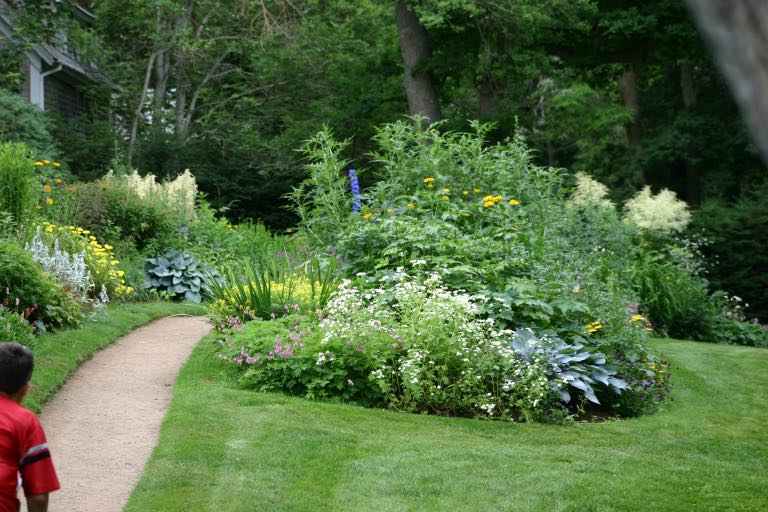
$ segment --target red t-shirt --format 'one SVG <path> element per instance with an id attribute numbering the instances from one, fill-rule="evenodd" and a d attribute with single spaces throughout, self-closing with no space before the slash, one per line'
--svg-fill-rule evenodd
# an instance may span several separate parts
<path id="1" fill-rule="evenodd" d="M 48 493 L 57 490 L 60 486 L 51 458 L 44 432 L 35 414 L 5 396 L 0 395 L 0 512 L 16 512 L 20 505 L 17 496 L 18 479 L 20 474 L 26 496 L 31 496 Z"/>

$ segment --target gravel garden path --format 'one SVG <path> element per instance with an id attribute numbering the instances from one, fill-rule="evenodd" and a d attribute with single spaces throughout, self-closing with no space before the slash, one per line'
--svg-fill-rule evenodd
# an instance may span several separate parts
<path id="1" fill-rule="evenodd" d="M 176 316 L 155 321 L 130 333 L 82 365 L 42 411 L 40 418 L 45 429 L 62 488 L 51 495 L 49 510 L 56 512 L 102 512 L 121 511 L 140 476 L 158 438 L 160 425 L 170 402 L 174 383 L 179 370 L 197 343 L 210 330 L 210 325 L 196 317 Z"/>

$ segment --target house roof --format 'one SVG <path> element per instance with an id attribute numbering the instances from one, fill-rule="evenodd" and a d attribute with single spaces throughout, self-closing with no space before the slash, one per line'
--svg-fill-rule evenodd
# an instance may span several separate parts
<path id="1" fill-rule="evenodd" d="M 83 63 L 71 52 L 65 50 L 53 44 L 47 43 L 39 43 L 26 50 L 25 53 L 37 55 L 47 65 L 51 67 L 61 66 L 71 72 L 84 78 L 93 79 L 109 83 L 107 77 L 93 66 Z M 0 33 L 6 38 L 11 41 L 18 41 L 18 35 L 14 34 L 13 23 L 13 18 L 11 14 L 8 10 L 0 9 Z M 70 4 L 76 9 L 76 13 L 80 16 L 87 16 L 91 18 L 94 16 L 75 1 Z M 0 8 L 8 4 L 4 0 L 0 0 Z"/>

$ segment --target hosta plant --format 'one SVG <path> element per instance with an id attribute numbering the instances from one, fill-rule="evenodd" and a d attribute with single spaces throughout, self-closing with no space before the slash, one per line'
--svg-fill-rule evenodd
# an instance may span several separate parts
<path id="1" fill-rule="evenodd" d="M 601 385 L 610 390 L 620 394 L 622 390 L 628 387 L 625 381 L 616 377 L 617 369 L 608 364 L 604 354 L 592 351 L 581 342 L 569 344 L 554 336 L 537 336 L 529 329 L 518 329 L 510 346 L 522 357 L 528 361 L 544 362 L 549 379 L 554 382 L 561 381 L 567 385 L 556 389 L 565 403 L 570 403 L 572 391 L 583 395 L 586 399 L 596 404 L 600 403 L 595 393 L 594 385 Z"/>
<path id="2" fill-rule="evenodd" d="M 162 256 L 145 259 L 145 273 L 144 284 L 145 288 L 169 292 L 176 300 L 184 300 L 197 303 L 201 302 L 204 282 L 204 271 L 200 267 L 195 256 L 187 253 L 171 250 Z"/>

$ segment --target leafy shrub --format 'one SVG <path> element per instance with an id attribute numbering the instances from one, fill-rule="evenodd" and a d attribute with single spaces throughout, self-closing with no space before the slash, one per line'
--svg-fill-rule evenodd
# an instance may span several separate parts
<path id="1" fill-rule="evenodd" d="M 756 323 L 740 321 L 722 316 L 718 316 L 713 322 L 713 334 L 712 341 L 725 344 L 733 344 L 768 348 L 768 327 Z"/>
<path id="2" fill-rule="evenodd" d="M 235 333 L 223 350 L 221 357 L 233 361 L 244 368 L 240 381 L 242 386 L 263 391 L 281 391 L 314 399 L 330 399 L 353 400 L 366 405 L 380 405 L 382 401 L 380 388 L 368 379 L 368 374 L 373 365 L 366 352 L 350 350 L 335 353 L 322 343 L 322 334 L 316 323 L 295 315 L 290 315 L 271 321 L 256 320 L 247 324 Z"/>
<path id="3" fill-rule="evenodd" d="M 621 354 L 617 356 L 616 362 L 622 369 L 620 374 L 629 387 L 619 395 L 614 395 L 609 403 L 612 409 L 621 416 L 638 416 L 655 412 L 659 409 L 662 404 L 671 399 L 670 370 L 669 364 L 665 361 L 655 358 L 646 348 L 641 346 L 631 354 L 625 355 Z"/>
<path id="4" fill-rule="evenodd" d="M 106 204 L 108 205 L 107 224 L 116 231 L 121 238 L 131 240 L 139 250 L 162 247 L 166 238 L 172 237 L 177 229 L 177 225 L 171 213 L 165 205 L 149 199 L 144 199 L 119 186 L 110 186 L 105 191 Z"/>
<path id="5" fill-rule="evenodd" d="M 492 145 L 484 141 L 489 126 L 475 124 L 471 133 L 445 133 L 434 127 L 422 132 L 408 123 L 396 123 L 383 127 L 376 136 L 380 149 L 374 156 L 376 183 L 361 194 L 356 173 L 344 172 L 345 161 L 338 155 L 345 143 L 337 143 L 324 131 L 307 148 L 311 161 L 308 180 L 292 196 L 309 236 L 330 252 L 337 250 L 346 272 L 371 276 L 356 300 L 337 311 L 333 299 L 321 328 L 332 331 L 331 317 L 344 331 L 325 336 L 326 350 L 338 355 L 354 345 L 370 355 L 387 354 L 375 370 L 384 402 L 391 407 L 413 411 L 559 421 L 595 398 L 610 407 L 615 401 L 626 375 L 633 376 L 635 361 L 641 371 L 655 361 L 644 348 L 646 323 L 634 320 L 638 294 L 629 271 L 644 239 L 638 226 L 623 222 L 606 198 L 606 189 L 584 176 L 578 176 L 575 196 L 567 197 L 569 179 L 558 170 L 536 166 L 521 137 Z M 440 273 L 442 283 L 438 297 L 427 296 L 401 307 L 398 292 L 386 280 L 402 274 L 402 268 L 413 264 L 414 290 Z M 543 333 L 550 350 L 526 359 L 524 346 L 512 347 L 513 340 L 525 327 Z M 455 354 L 467 353 L 454 343 L 469 336 L 478 354 L 456 360 Z M 579 366 L 567 379 L 562 377 L 569 356 L 595 362 Z M 440 300 L 464 296 L 470 306 L 464 311 Z M 493 381 L 512 372 L 515 387 Z M 567 408 L 562 399 L 572 394 L 578 398 Z M 379 348 L 400 344 L 401 352 Z M 627 393 L 634 396 L 637 390 L 627 385 Z M 471 374 L 474 384 L 462 379 Z M 369 344 L 354 340 L 380 340 Z M 565 382 L 574 378 L 575 388 Z"/>
<path id="6" fill-rule="evenodd" d="M 56 150 L 52 133 L 52 123 L 46 114 L 36 106 L 18 95 L 12 94 L 0 87 L 0 140 L 26 144 L 34 154 L 55 160 Z"/>
<path id="7" fill-rule="evenodd" d="M 676 265 L 657 251 L 649 251 L 639 256 L 631 268 L 633 282 L 637 288 L 640 299 L 640 311 L 649 317 L 657 331 L 666 333 L 670 336 L 705 340 L 712 337 L 713 333 L 712 319 L 718 314 L 710 300 L 706 281 Z"/>
<path id="8" fill-rule="evenodd" d="M 262 224 L 246 222 L 239 224 L 233 224 L 223 215 L 223 211 L 214 211 L 202 197 L 198 200 L 197 215 L 186 224 L 179 226 L 173 244 L 180 249 L 200 256 L 202 261 L 220 271 L 236 262 L 245 261 L 271 259 L 280 251 L 287 252 L 287 246 L 295 244 L 271 235 Z"/>
<path id="9" fill-rule="evenodd" d="M 68 327 L 77 325 L 82 319 L 82 309 L 79 303 L 63 288 L 46 275 L 38 264 L 34 262 L 28 253 L 16 245 L 8 243 L 0 243 L 0 299 L 9 301 L 9 308 L 13 303 L 16 311 L 23 314 L 32 323 L 40 327 Z M 19 299 L 17 304 L 15 298 Z"/>
<path id="10" fill-rule="evenodd" d="M 92 232 L 95 236 L 104 238 L 108 234 L 109 224 L 109 199 L 106 185 L 97 181 L 88 183 L 74 183 L 66 187 L 66 196 L 73 206 L 69 209 L 69 218 L 61 218 L 69 225 L 80 226 Z M 62 202 L 68 199 L 63 199 L 58 202 Z"/>
<path id="11" fill-rule="evenodd" d="M 756 317 L 765 323 L 768 318 L 768 274 L 764 271 L 768 266 L 768 252 L 764 250 L 768 243 L 768 179 L 753 187 L 747 195 L 736 201 L 707 201 L 694 213 L 691 231 L 695 233 L 702 233 L 709 241 L 702 250 L 710 263 L 707 276 L 714 290 L 725 290 L 740 297 L 752 307 L 745 313 L 750 317 Z"/>
<path id="12" fill-rule="evenodd" d="M 5 305 L 0 305 L 0 339 L 4 342 L 15 342 L 30 346 L 33 342 L 34 336 L 34 327 L 27 322 L 23 315 L 14 310 L 10 309 Z"/>
<path id="13" fill-rule="evenodd" d="M 194 255 L 172 250 L 159 257 L 146 258 L 144 288 L 153 289 L 166 292 L 176 299 L 197 303 L 201 302 L 205 275 L 203 269 L 199 268 L 197 259 Z"/>
<path id="14" fill-rule="evenodd" d="M 275 324 L 259 321 L 244 324 L 233 318 L 229 325 L 236 334 L 222 340 L 222 357 L 233 360 L 245 369 L 242 380 L 245 385 L 264 390 L 281 390 L 314 398 L 333 397 L 414 412 L 533 421 L 564 421 L 587 400 L 597 401 L 596 390 L 609 397 L 627 387 L 621 374 L 623 367 L 610 365 L 604 356 L 582 343 L 567 344 L 554 337 L 537 338 L 527 331 L 523 334 L 498 328 L 493 321 L 479 316 L 478 300 L 462 292 L 447 290 L 436 274 L 413 278 L 401 270 L 381 278 L 371 287 L 344 281 L 321 314 L 319 327 L 306 317 L 299 322 L 294 315 Z"/>
<path id="15" fill-rule="evenodd" d="M 33 162 L 33 152 L 22 143 L 0 142 L 0 211 L 4 211 L 10 214 L 14 230 L 23 230 L 25 224 L 32 220 L 38 196 L 38 183 L 35 178 Z"/>

